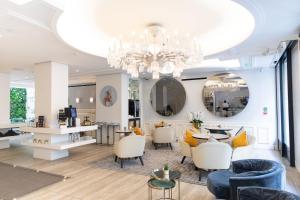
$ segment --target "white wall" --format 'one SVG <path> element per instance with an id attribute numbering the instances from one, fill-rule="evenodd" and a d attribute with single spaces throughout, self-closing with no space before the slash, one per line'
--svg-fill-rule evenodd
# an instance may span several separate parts
<path id="1" fill-rule="evenodd" d="M 7 74 L 0 74 L 0 111 L 0 123 L 9 123 L 10 113 L 10 87 L 9 80 L 10 82 L 9 75 Z"/>
<path id="2" fill-rule="evenodd" d="M 109 122 L 120 123 L 121 127 L 128 126 L 128 76 L 124 74 L 118 73 L 120 74 L 114 74 L 97 76 L 96 81 L 96 118 L 98 122 Z M 114 105 L 110 107 L 106 107 L 101 103 L 100 96 L 101 91 L 104 87 L 109 85 L 109 86 L 113 86 L 116 90 L 117 94 L 117 99 Z"/>
<path id="3" fill-rule="evenodd" d="M 292 54 L 292 68 L 293 78 L 292 76 L 293 82 L 293 98 L 294 118 L 294 124 L 295 144 L 295 161 L 296 167 L 300 172 L 300 123 L 299 125 L 300 117 L 300 103 L 299 105 L 300 99 L 300 89 L 299 91 L 300 83 L 300 59 L 299 44 L 293 49 Z"/>
<path id="4" fill-rule="evenodd" d="M 178 126 L 177 130 L 179 135 L 179 137 L 188 125 L 188 113 L 192 111 L 203 111 L 203 119 L 207 127 L 208 126 L 215 126 L 220 124 L 224 127 L 231 127 L 236 130 L 242 125 L 246 127 L 249 132 L 257 137 L 258 144 L 262 147 L 267 148 L 274 148 L 274 144 L 276 139 L 276 120 L 275 77 L 274 69 L 264 69 L 262 70 L 233 71 L 233 73 L 238 74 L 247 81 L 250 95 L 249 102 L 244 111 L 235 116 L 228 118 L 223 118 L 217 117 L 210 113 L 204 106 L 202 99 L 202 90 L 206 80 L 183 81 L 182 83 L 186 91 L 186 102 L 182 111 L 177 115 L 170 117 L 163 117 L 157 114 L 152 108 L 150 102 L 150 92 L 152 87 L 156 81 L 154 80 L 144 80 L 142 92 L 143 98 L 143 113 L 142 118 L 145 131 L 152 131 L 146 126 L 151 126 L 151 124 L 160 120 L 165 120 Z M 263 107 L 268 107 L 268 115 L 263 115 Z M 205 74 L 200 76 L 203 77 L 209 74 Z"/>

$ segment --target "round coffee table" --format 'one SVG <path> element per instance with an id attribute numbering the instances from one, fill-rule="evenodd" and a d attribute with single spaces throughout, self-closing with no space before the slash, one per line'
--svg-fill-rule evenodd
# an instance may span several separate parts
<path id="1" fill-rule="evenodd" d="M 198 134 L 193 134 L 193 138 L 198 139 L 207 140 L 211 137 L 215 138 L 217 140 L 225 140 L 230 138 L 230 136 L 222 134 L 217 134 L 219 133 L 214 134 L 210 134 L 196 133 Z"/>
<path id="2" fill-rule="evenodd" d="M 118 130 L 114 133 L 120 134 L 119 135 L 120 140 L 122 138 L 121 135 L 124 134 L 124 136 L 130 136 L 128 135 L 132 134 L 133 131 L 129 130 Z"/>
<path id="3" fill-rule="evenodd" d="M 159 180 L 155 178 L 151 178 L 148 182 L 148 194 L 149 200 L 152 200 L 152 189 L 164 190 L 163 191 L 163 197 L 159 199 L 162 199 L 167 200 L 165 199 L 173 200 L 172 194 L 172 190 L 175 186 L 176 185 L 175 181 L 170 179 L 171 180 Z M 167 198 L 166 196 L 166 189 L 169 193 Z"/>

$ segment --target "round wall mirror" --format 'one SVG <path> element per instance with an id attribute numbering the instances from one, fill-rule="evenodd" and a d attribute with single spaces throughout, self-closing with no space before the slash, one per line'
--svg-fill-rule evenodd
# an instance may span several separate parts
<path id="1" fill-rule="evenodd" d="M 150 99 L 152 107 L 157 113 L 163 116 L 170 116 L 175 115 L 181 111 L 184 106 L 186 99 L 186 94 L 185 90 L 183 86 L 180 82 L 173 78 L 165 77 L 156 82 L 154 86 L 152 87 L 150 95 Z"/>
<path id="2" fill-rule="evenodd" d="M 222 74 L 217 74 L 210 77 L 208 79 L 204 86 L 203 91 L 203 101 L 206 108 L 216 116 L 225 117 L 230 117 L 236 115 L 245 109 L 246 105 L 248 104 L 249 98 L 249 90 L 246 81 L 240 77 L 234 74 L 230 73 L 220 73 Z"/>

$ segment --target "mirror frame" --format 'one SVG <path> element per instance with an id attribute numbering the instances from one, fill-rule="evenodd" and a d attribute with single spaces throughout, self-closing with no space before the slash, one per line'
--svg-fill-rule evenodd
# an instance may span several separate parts
<path id="1" fill-rule="evenodd" d="M 178 80 L 172 77 L 163 77 L 161 78 L 155 82 L 150 91 L 150 96 L 149 94 L 151 108 L 152 108 L 155 113 L 163 117 L 171 117 L 176 115 L 180 113 L 183 109 L 186 103 L 186 101 L 187 97 L 185 88 L 182 83 Z M 184 92 L 183 96 L 184 94 L 184 99 L 183 103 L 181 107 L 176 113 L 169 115 L 164 115 L 158 112 L 157 111 L 153 106 L 152 99 L 152 91 L 155 86 L 161 81 L 168 79 L 166 80 L 171 80 L 177 83 L 180 88 Z"/>

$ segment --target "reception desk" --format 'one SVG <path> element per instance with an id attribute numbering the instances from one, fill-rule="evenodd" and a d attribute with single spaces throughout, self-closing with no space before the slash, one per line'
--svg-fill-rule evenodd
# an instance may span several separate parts
<path id="1" fill-rule="evenodd" d="M 84 145 L 95 143 L 97 140 L 90 137 L 83 136 L 85 137 L 80 137 L 80 132 L 95 131 L 99 128 L 96 124 L 92 126 L 84 126 L 65 128 L 47 128 L 25 127 L 21 127 L 20 130 L 26 132 L 33 133 L 33 139 L 24 141 L 23 140 L 22 144 L 33 148 L 33 157 L 46 160 L 54 160 L 65 157 L 69 156 L 69 152 L 68 149 Z"/>

